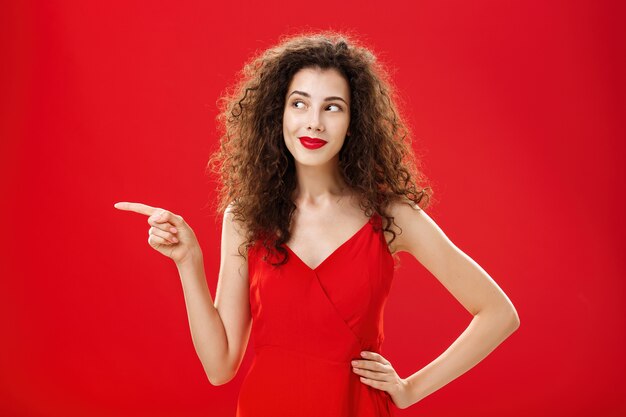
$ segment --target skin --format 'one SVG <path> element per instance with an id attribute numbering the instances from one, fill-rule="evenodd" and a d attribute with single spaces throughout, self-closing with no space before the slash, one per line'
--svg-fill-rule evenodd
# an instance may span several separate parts
<path id="1" fill-rule="evenodd" d="M 473 317 L 468 327 L 447 350 L 425 367 L 406 378 L 400 378 L 388 360 L 376 352 L 364 352 L 351 363 L 353 372 L 359 376 L 362 383 L 386 392 L 398 408 L 407 408 L 466 372 L 478 363 L 519 327 L 519 318 L 513 304 L 491 277 L 474 261 L 453 244 L 426 212 L 407 201 L 391 205 L 390 212 L 398 226 L 396 239 L 390 246 L 391 253 L 407 252 L 428 269 L 433 275 L 467 310 Z M 286 146 L 296 162 L 297 187 L 293 197 L 297 207 L 289 246 L 303 262 L 313 268 L 318 265 L 368 220 L 358 207 L 356 196 L 347 190 L 338 170 L 338 153 L 348 133 L 350 93 L 347 81 L 334 69 L 305 68 L 295 74 L 289 85 L 283 117 L 283 134 Z M 146 215 L 150 225 L 148 242 L 156 250 L 174 260 L 181 276 L 194 344 L 210 381 L 215 385 L 225 384 L 235 376 L 245 352 L 251 328 L 251 317 L 249 308 L 247 260 L 237 255 L 237 248 L 245 240 L 242 226 L 234 222 L 229 209 L 225 211 L 222 232 L 221 260 L 215 304 L 207 288 L 201 251 L 193 231 L 180 216 L 163 209 L 136 203 L 123 202 L 114 204 L 116 208 Z M 314 150 L 305 149 L 297 139 L 301 136 L 317 137 L 329 141 L 325 146 Z M 327 96 L 344 99 L 326 100 Z"/>
<path id="2" fill-rule="evenodd" d="M 304 262 L 312 268 L 316 267 L 356 230 L 365 224 L 368 219 L 358 206 L 356 197 L 349 192 L 338 168 L 338 155 L 347 135 L 350 121 L 350 88 L 344 77 L 335 69 L 304 68 L 295 74 L 287 90 L 283 119 L 283 134 L 286 146 L 294 158 L 296 168 L 297 186 L 292 198 L 298 209 L 294 214 L 292 235 L 287 245 Z M 326 140 L 327 144 L 317 149 L 306 149 L 297 138 L 305 136 Z M 334 96 L 333 100 L 326 99 Z M 338 224 L 346 227 L 337 227 Z"/>
<path id="3" fill-rule="evenodd" d="M 330 189 L 337 192 L 337 186 L 344 186 L 338 167 L 339 152 L 344 143 L 350 121 L 350 91 L 347 81 L 335 69 L 323 70 L 316 68 L 304 68 L 295 74 L 288 87 L 283 115 L 283 135 L 285 144 L 295 161 L 298 181 L 297 193 L 310 195 L 308 197 L 314 198 Z M 304 136 L 322 139 L 328 143 L 320 148 L 311 150 L 304 147 L 298 138 Z"/>

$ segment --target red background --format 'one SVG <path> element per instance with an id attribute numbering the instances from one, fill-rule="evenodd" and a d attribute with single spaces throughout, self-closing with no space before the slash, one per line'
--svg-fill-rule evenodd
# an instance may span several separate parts
<path id="1" fill-rule="evenodd" d="M 487 270 L 514 302 L 522 327 L 474 369 L 397 416 L 617 416 L 626 413 L 625 353 L 624 170 L 625 58 L 624 7 L 619 2 L 559 1 L 385 2 L 222 2 L 218 7 L 205 1 L 171 2 L 38 2 L 3 4 L 1 15 L 0 167 L 2 235 L 0 242 L 0 415 L 9 416 L 234 416 L 238 389 L 252 359 L 250 348 L 235 380 L 216 388 L 207 381 L 192 344 L 181 287 L 174 264 L 148 247 L 146 217 L 113 209 L 116 201 L 137 201 L 179 212 L 194 229 L 203 247 L 208 281 L 214 297 L 217 280 L 221 220 L 208 208 L 215 189 L 203 169 L 216 144 L 216 101 L 251 54 L 276 42 L 280 36 L 311 28 L 355 31 L 392 69 L 405 112 L 439 201 L 427 211 L 455 243 Z M 384 353 L 404 378 L 441 354 L 469 323 L 471 317 L 437 281 L 412 258 L 404 254 L 386 309 Z"/>

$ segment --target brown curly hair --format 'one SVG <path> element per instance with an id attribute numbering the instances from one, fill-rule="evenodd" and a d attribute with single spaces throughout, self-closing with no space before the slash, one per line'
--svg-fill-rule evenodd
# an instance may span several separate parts
<path id="1" fill-rule="evenodd" d="M 393 201 L 410 200 L 417 207 L 426 207 L 431 195 L 430 187 L 419 187 L 425 179 L 411 147 L 410 133 L 399 114 L 394 91 L 386 70 L 369 49 L 361 45 L 352 37 L 334 32 L 323 32 L 285 37 L 279 44 L 256 55 L 244 66 L 238 83 L 220 99 L 220 112 L 217 119 L 222 130 L 219 149 L 212 154 L 206 168 L 219 176 L 217 207 L 217 213 L 232 212 L 234 220 L 245 226 L 248 238 L 238 250 L 242 257 L 259 240 L 268 252 L 275 251 L 284 256 L 276 266 L 286 263 L 289 255 L 283 245 L 291 238 L 290 225 L 296 206 L 291 198 L 296 187 L 295 162 L 284 142 L 282 124 L 286 93 L 290 82 L 295 73 L 304 68 L 336 69 L 347 79 L 351 95 L 349 132 L 339 153 L 339 167 L 346 183 L 360 198 L 360 206 L 368 217 L 378 212 L 384 220 L 383 229 L 393 235 L 389 243 L 396 239 L 396 234 L 391 228 L 394 219 L 386 213 L 386 209 Z"/>

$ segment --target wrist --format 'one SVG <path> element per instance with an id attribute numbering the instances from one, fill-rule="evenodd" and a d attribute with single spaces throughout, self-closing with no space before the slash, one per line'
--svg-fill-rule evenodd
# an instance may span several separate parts
<path id="1" fill-rule="evenodd" d="M 201 250 L 196 250 L 191 252 L 181 260 L 175 263 L 178 270 L 185 269 L 196 268 L 203 265 L 203 256 Z"/>
<path id="2" fill-rule="evenodd" d="M 407 394 L 410 400 L 411 405 L 416 403 L 422 400 L 425 396 L 422 390 L 421 384 L 419 383 L 417 375 L 414 374 L 404 379 Z"/>

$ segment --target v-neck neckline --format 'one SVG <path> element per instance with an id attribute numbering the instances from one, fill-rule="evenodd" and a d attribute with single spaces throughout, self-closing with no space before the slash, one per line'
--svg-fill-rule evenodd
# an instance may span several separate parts
<path id="1" fill-rule="evenodd" d="M 325 264 L 339 251 L 363 232 L 372 221 L 372 217 L 370 217 L 363 226 L 362 226 L 355 232 L 345 241 L 334 250 L 325 258 L 314 268 L 310 267 L 307 263 L 303 261 L 301 257 L 296 254 L 286 243 L 282 245 L 305 267 L 310 271 L 315 272 L 321 267 Z"/>

